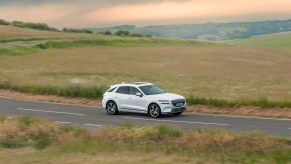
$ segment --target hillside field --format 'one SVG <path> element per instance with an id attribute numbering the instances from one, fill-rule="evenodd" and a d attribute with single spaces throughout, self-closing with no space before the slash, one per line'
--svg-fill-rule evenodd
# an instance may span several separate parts
<path id="1" fill-rule="evenodd" d="M 138 81 L 147 81 L 159 85 L 167 91 L 180 93 L 187 97 L 191 95 L 210 98 L 229 99 L 245 99 L 268 98 L 274 100 L 290 100 L 291 96 L 291 80 L 290 76 L 291 72 L 291 58 L 289 53 L 268 47 L 249 47 L 206 43 L 188 40 L 180 40 L 153 38 L 133 38 L 110 36 L 105 36 L 93 34 L 76 34 L 56 32 L 46 32 L 33 30 L 21 29 L 8 26 L 4 28 L 10 28 L 10 34 L 4 32 L 0 33 L 0 38 L 13 38 L 17 40 L 17 36 L 27 38 L 40 36 L 45 42 L 44 44 L 23 49 L 18 46 L 14 46 L 0 49 L 0 83 L 9 83 L 15 85 L 24 86 L 28 85 L 37 86 L 46 86 L 50 85 L 57 86 L 103 86 L 107 87 L 116 83 Z M 66 42 L 46 41 L 49 36 L 56 37 L 65 38 Z M 19 35 L 14 35 L 13 30 L 17 31 Z"/>
<path id="2" fill-rule="evenodd" d="M 235 41 L 228 43 L 232 45 L 243 46 L 252 46 L 269 47 L 276 48 L 276 49 L 285 51 L 286 52 L 291 54 L 291 32 L 285 32 L 283 33 L 274 33 L 276 34 L 263 35 L 251 38 L 238 40 L 236 41 Z"/>

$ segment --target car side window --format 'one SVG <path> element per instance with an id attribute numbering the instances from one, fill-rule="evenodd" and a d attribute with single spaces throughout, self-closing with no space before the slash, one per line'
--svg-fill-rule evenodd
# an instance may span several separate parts
<path id="1" fill-rule="evenodd" d="M 125 94 L 129 94 L 130 92 L 130 91 L 129 87 L 125 86 L 122 86 L 118 88 L 116 92 L 116 93 Z"/>
<path id="2" fill-rule="evenodd" d="M 134 87 L 130 87 L 130 95 L 136 95 L 136 93 L 141 93 L 138 89 Z"/>

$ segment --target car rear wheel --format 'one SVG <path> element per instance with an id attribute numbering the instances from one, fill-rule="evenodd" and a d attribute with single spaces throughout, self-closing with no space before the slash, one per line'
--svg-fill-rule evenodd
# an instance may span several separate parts
<path id="1" fill-rule="evenodd" d="M 115 115 L 119 113 L 118 108 L 115 102 L 113 101 L 109 101 L 106 106 L 107 113 L 111 115 Z"/>
<path id="2" fill-rule="evenodd" d="M 151 117 L 156 118 L 162 117 L 161 116 L 161 112 L 160 107 L 156 104 L 154 103 L 149 105 L 148 113 Z"/>

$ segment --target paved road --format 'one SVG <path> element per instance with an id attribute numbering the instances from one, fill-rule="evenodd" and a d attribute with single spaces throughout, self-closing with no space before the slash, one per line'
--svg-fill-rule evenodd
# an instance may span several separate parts
<path id="1" fill-rule="evenodd" d="M 236 131 L 260 131 L 271 134 L 286 136 L 291 136 L 291 119 L 270 119 L 250 117 L 223 116 L 215 115 L 191 114 L 186 113 L 179 116 L 175 116 L 167 115 L 158 119 L 153 119 L 144 114 L 123 113 L 119 115 L 113 116 L 108 115 L 104 109 L 99 109 L 96 107 L 81 106 L 58 104 L 39 102 L 18 100 L 0 97 L 0 113 L 7 115 L 21 115 L 45 118 L 49 118 L 61 124 L 71 124 L 92 129 L 103 127 L 107 125 L 119 125 L 125 122 L 130 122 L 142 125 L 148 125 L 165 124 L 178 127 L 186 130 L 190 130 L 194 128 L 201 127 L 215 128 L 226 129 Z"/>

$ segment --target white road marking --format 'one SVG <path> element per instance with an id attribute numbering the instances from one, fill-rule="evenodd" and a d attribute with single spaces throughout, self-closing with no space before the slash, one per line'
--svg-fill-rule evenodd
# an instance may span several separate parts
<path id="1" fill-rule="evenodd" d="M 71 122 L 65 122 L 59 121 L 55 121 L 56 123 L 63 124 L 71 124 Z"/>
<path id="2" fill-rule="evenodd" d="M 53 113 L 62 114 L 73 115 L 77 115 L 81 116 L 85 114 L 75 113 L 62 112 L 54 111 L 47 111 L 43 110 L 29 109 L 17 108 L 17 109 L 25 111 L 33 111 L 38 112 Z"/>
<path id="3" fill-rule="evenodd" d="M 208 116 L 222 117 L 226 117 L 239 118 L 244 118 L 255 119 L 259 119 L 272 120 L 276 120 L 287 121 L 291 121 L 291 119 L 285 118 L 274 118 L 262 117 L 248 116 L 244 116 L 230 115 L 214 114 L 208 114 L 198 113 L 194 113 L 192 114 L 191 112 L 191 115 L 195 115 Z M 189 114 L 190 116 L 190 113 L 186 113 Z"/>
<path id="4" fill-rule="evenodd" d="M 290 130 L 291 130 L 291 128 L 287 128 Z"/>
<path id="5" fill-rule="evenodd" d="M 85 124 L 83 125 L 90 126 L 101 127 L 103 125 L 91 124 Z"/>
<path id="6" fill-rule="evenodd" d="M 164 122 L 168 122 L 181 123 L 196 124 L 212 125 L 225 126 L 230 125 L 228 124 L 212 123 L 202 122 L 198 122 L 182 121 L 169 120 L 165 120 L 149 119 L 140 118 L 128 117 L 123 117 L 121 118 L 136 120 L 140 120 L 151 121 Z"/>

